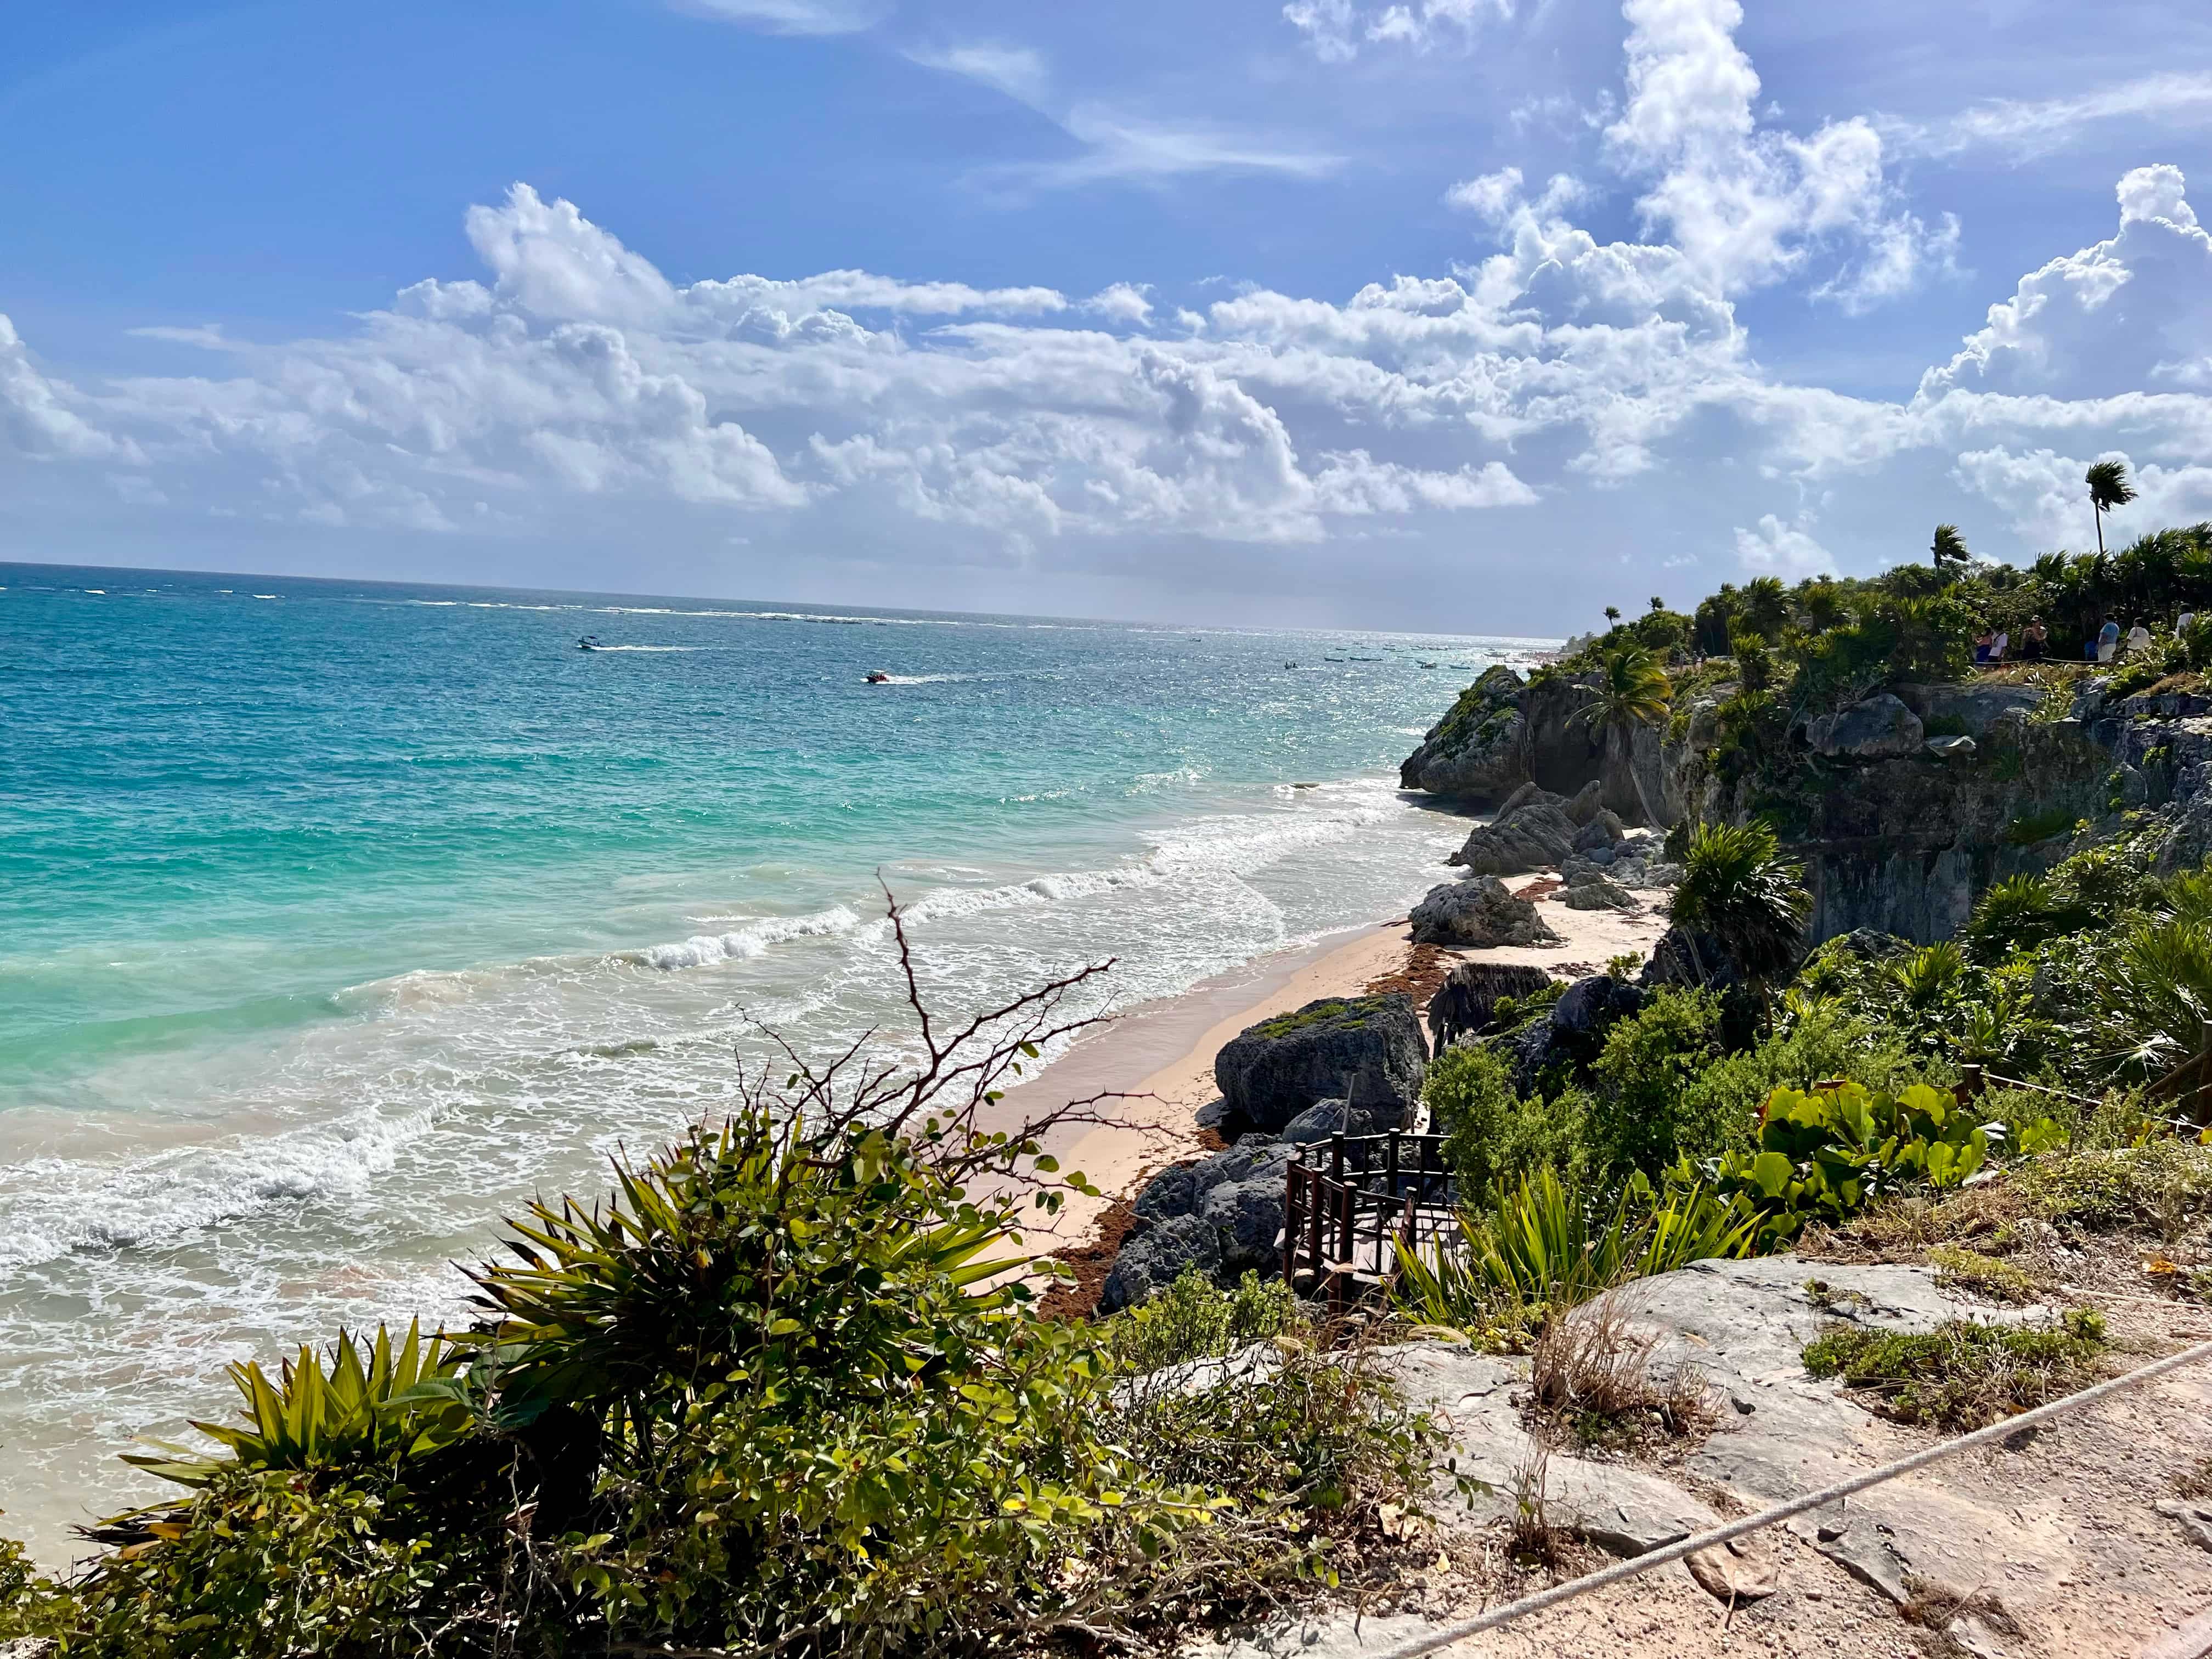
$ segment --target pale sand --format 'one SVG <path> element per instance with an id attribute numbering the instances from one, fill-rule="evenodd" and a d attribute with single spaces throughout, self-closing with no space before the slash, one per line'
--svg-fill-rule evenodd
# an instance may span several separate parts
<path id="1" fill-rule="evenodd" d="M 1081 1171 L 1104 1197 L 1072 1196 L 1057 1218 L 1030 1229 L 1026 1249 L 1044 1251 L 1086 1243 L 1111 1200 L 1133 1198 L 1151 1173 L 1200 1154 L 1206 1144 L 1194 1119 L 1199 1109 L 1219 1097 L 1212 1069 L 1217 1053 L 1246 1027 L 1321 998 L 1363 994 L 1373 983 L 1407 972 L 1415 951 L 1402 918 L 1261 959 L 1202 983 L 1182 996 L 1131 1009 L 1107 1028 L 1079 1042 L 1041 1077 L 1008 1091 L 995 1117 L 1000 1123 L 1015 1123 L 1067 1102 L 1111 1091 L 1138 1097 L 1104 1103 L 1112 1123 L 1071 1126 L 1043 1143 L 1065 1171 Z M 1616 954 L 1647 955 L 1668 923 L 1663 908 L 1644 901 L 1634 913 L 1572 910 L 1549 896 L 1538 900 L 1539 913 L 1562 940 L 1559 945 L 1431 952 L 1443 963 L 1477 959 L 1539 966 L 1568 979 L 1600 969 Z"/>

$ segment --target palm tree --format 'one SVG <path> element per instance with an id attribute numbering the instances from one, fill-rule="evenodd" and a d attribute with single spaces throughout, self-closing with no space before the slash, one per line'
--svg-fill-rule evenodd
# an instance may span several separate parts
<path id="1" fill-rule="evenodd" d="M 1604 614 L 1609 624 L 1618 626 L 1622 613 L 1617 606 L 1608 605 L 1604 610 Z"/>
<path id="2" fill-rule="evenodd" d="M 1962 537 L 1954 525 L 1941 524 L 1936 529 L 1931 547 L 1931 559 L 1936 568 L 1941 571 L 1948 562 L 1963 565 L 1968 561 L 1970 555 Z"/>
<path id="3" fill-rule="evenodd" d="M 1671 690 L 1665 671 L 1651 650 L 1632 644 L 1606 653 L 1602 677 L 1593 700 L 1577 711 L 1575 718 L 1605 731 L 1608 744 L 1621 750 L 1639 810 L 1646 822 L 1656 822 L 1632 763 L 1632 735 L 1637 727 L 1656 725 L 1668 718 Z"/>
<path id="4" fill-rule="evenodd" d="M 1655 613 L 1664 611 L 1667 607 L 1663 596 L 1650 596 L 1649 602 L 1650 611 Z"/>
<path id="5" fill-rule="evenodd" d="M 2136 492 L 2128 479 L 2125 463 L 2113 459 L 2092 463 L 2084 477 L 2095 515 L 2100 557 L 2105 550 L 2102 532 L 2102 518 L 2106 512 L 2136 500 Z"/>
<path id="6" fill-rule="evenodd" d="M 1704 933 L 1717 940 L 1743 977 L 1758 989 L 1764 1004 L 1771 985 L 1796 967 L 1812 905 L 1801 866 L 1782 858 L 1774 830 L 1756 819 L 1746 825 L 1702 825 L 1692 837 L 1671 911 L 1674 922 L 1684 929 L 1696 962 L 1695 934 Z"/>

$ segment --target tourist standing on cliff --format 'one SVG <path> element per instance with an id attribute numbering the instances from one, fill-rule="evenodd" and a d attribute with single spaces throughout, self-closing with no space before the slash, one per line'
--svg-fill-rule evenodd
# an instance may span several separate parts
<path id="1" fill-rule="evenodd" d="M 2116 621 L 2107 616 L 2096 638 L 2094 655 L 2095 660 L 2100 663 L 2111 662 L 2117 652 L 2120 637 L 2120 629 Z"/>
<path id="2" fill-rule="evenodd" d="M 2128 632 L 2126 645 L 2127 654 L 2133 656 L 2148 651 L 2152 643 L 2152 636 L 2147 626 L 2140 619 Z"/>
<path id="3" fill-rule="evenodd" d="M 1986 630 L 1976 639 L 1973 648 L 1973 661 L 1978 665 L 1985 665 L 1992 659 L 1995 635 L 1993 630 Z"/>
<path id="4" fill-rule="evenodd" d="M 2047 631 L 2039 617 L 2032 618 L 2024 633 L 2020 653 L 2021 660 L 2040 661 L 2045 657 L 2047 646 Z"/>

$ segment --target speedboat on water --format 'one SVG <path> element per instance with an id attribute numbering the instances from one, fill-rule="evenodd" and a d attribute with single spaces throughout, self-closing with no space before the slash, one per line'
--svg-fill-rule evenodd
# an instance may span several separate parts
<path id="1" fill-rule="evenodd" d="M 886 672 L 880 671 L 872 671 L 865 676 L 866 684 L 877 684 L 888 683 L 891 678 Z"/>
<path id="2" fill-rule="evenodd" d="M 577 648 L 586 651 L 601 650 L 605 648 L 598 641 L 595 635 L 586 635 L 580 638 Z"/>

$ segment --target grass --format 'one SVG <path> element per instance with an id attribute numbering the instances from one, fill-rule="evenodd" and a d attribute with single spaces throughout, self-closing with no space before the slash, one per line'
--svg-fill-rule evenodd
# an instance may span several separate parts
<path id="1" fill-rule="evenodd" d="M 1939 1287 L 1961 1290 L 1987 1300 L 2018 1304 L 2033 1302 L 2039 1293 L 2036 1280 L 2029 1273 L 2014 1263 L 1955 1244 L 1939 1244 L 1928 1250 L 1927 1261 L 1936 1269 Z"/>
<path id="2" fill-rule="evenodd" d="M 1347 1029 L 1362 1027 L 1370 1009 L 1367 1000 L 1330 999 L 1291 1014 L 1279 1016 L 1263 1022 L 1255 1028 L 1257 1035 L 1275 1039 L 1317 1024 L 1343 1020 Z"/>
<path id="3" fill-rule="evenodd" d="M 1653 1365 L 1654 1339 L 1633 1329 L 1617 1296 L 1571 1316 L 1553 1320 L 1540 1334 L 1531 1352 L 1531 1411 L 1566 1430 L 1582 1445 L 1630 1449 L 1656 1432 L 1678 1437 L 1709 1429 L 1715 1416 L 1710 1389 L 1686 1358 L 1665 1370 Z"/>
<path id="4" fill-rule="evenodd" d="M 1839 1377 L 1847 1386 L 1876 1395 L 1882 1413 L 1899 1421 L 1949 1431 L 1968 1431 L 2074 1392 L 2091 1379 L 2106 1344 L 2103 1321 L 2094 1311 L 2070 1310 L 2057 1328 L 2033 1329 L 1950 1321 L 1929 1333 L 1899 1333 L 1854 1325 L 1833 1326 L 1805 1348 L 1802 1358 L 1808 1373 L 1817 1378 Z"/>
<path id="5" fill-rule="evenodd" d="M 2154 1140 L 2139 1146 L 2048 1155 L 2027 1164 L 2017 1176 L 2020 1188 L 2043 1217 L 2058 1225 L 2100 1232 L 2145 1224 L 2169 1236 L 2189 1220 L 2212 1209 L 2212 1147 L 2174 1140 Z"/>

